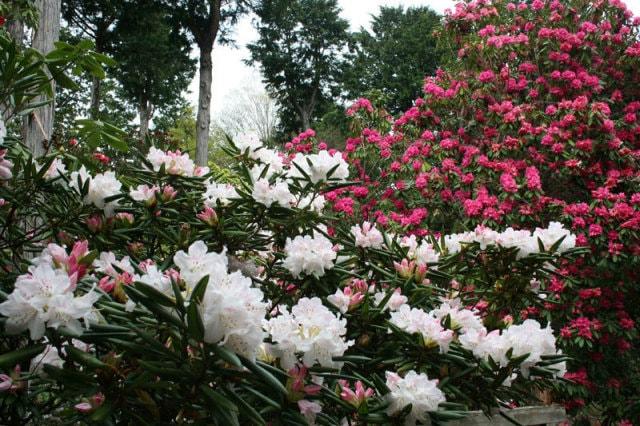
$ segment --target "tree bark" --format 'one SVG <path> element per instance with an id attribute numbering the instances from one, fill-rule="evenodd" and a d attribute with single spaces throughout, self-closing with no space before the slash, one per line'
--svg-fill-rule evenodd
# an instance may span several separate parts
<path id="1" fill-rule="evenodd" d="M 22 45 L 24 36 L 24 26 L 22 22 L 17 20 L 8 20 L 7 26 L 7 30 L 10 36 L 16 41 L 18 45 Z"/>
<path id="2" fill-rule="evenodd" d="M 199 87 L 199 96 L 198 109 L 196 123 L 196 164 L 200 166 L 206 166 L 208 163 L 208 147 L 210 123 L 211 109 L 212 68 L 212 45 L 208 45 L 200 46 Z"/>
<path id="3" fill-rule="evenodd" d="M 199 65 L 199 97 L 198 110 L 196 120 L 196 154 L 195 158 L 197 166 L 207 166 L 208 162 L 208 144 L 210 127 L 212 75 L 212 50 L 218 34 L 220 26 L 222 0 L 208 0 L 210 9 L 206 28 L 191 28 L 194 34 L 200 51 Z"/>
<path id="4" fill-rule="evenodd" d="M 42 156 L 46 153 L 48 143 L 51 139 L 53 128 L 53 122 L 55 102 L 55 97 L 50 104 L 37 109 L 24 118 L 23 125 L 23 130 L 25 138 L 25 143 L 35 158 Z M 60 27 L 61 0 L 37 0 L 36 4 L 40 15 L 38 28 L 35 33 L 32 46 L 45 54 L 49 53 L 54 47 L 54 42 L 59 39 Z M 36 102 L 47 99 L 41 96 L 34 101 Z M 55 86 L 53 91 L 55 94 Z"/>
<path id="5" fill-rule="evenodd" d="M 140 104 L 138 109 L 139 113 L 140 125 L 140 136 L 142 140 L 148 135 L 149 129 L 149 125 L 153 112 L 152 106 L 148 101 L 142 100 Z"/>
<path id="6" fill-rule="evenodd" d="M 101 79 L 93 76 L 92 81 L 91 94 L 90 115 L 91 119 L 96 120 L 99 118 L 99 114 L 101 89 Z"/>

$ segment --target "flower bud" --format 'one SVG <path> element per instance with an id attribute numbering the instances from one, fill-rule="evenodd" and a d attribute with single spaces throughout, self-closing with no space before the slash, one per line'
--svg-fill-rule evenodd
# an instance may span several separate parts
<path id="1" fill-rule="evenodd" d="M 210 226 L 215 227 L 218 223 L 218 219 L 217 214 L 215 210 L 208 206 L 205 206 L 202 212 L 198 213 L 196 216 L 201 220 L 206 223 Z"/>

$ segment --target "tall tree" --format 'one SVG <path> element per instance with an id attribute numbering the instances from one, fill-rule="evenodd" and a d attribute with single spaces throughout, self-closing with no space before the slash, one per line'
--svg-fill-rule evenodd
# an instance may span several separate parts
<path id="1" fill-rule="evenodd" d="M 346 48 L 348 37 L 348 22 L 339 16 L 340 10 L 336 0 L 262 0 L 256 8 L 256 13 L 260 19 L 256 24 L 260 39 L 248 46 L 251 53 L 250 63 L 259 63 L 268 90 L 279 102 L 284 119 L 286 113 L 293 110 L 296 118 L 294 125 L 299 130 L 310 127 L 322 104 L 330 101 L 337 92 L 337 82 L 341 67 L 341 51 Z"/>
<path id="2" fill-rule="evenodd" d="M 135 3 L 126 5 L 114 31 L 114 58 L 118 63 L 115 73 L 122 87 L 123 96 L 137 107 L 140 121 L 140 134 L 144 137 L 148 132 L 150 120 L 156 110 L 170 107 L 180 101 L 182 92 L 186 90 L 195 72 L 195 62 L 189 57 L 190 49 L 189 40 L 179 28 L 170 26 L 170 17 L 167 10 L 151 0 L 140 0 Z"/>
<path id="3" fill-rule="evenodd" d="M 209 135 L 211 115 L 211 100 L 213 67 L 211 54 L 216 41 L 224 43 L 230 41 L 229 37 L 230 31 L 241 15 L 247 12 L 250 5 L 250 0 L 160 0 L 171 9 L 171 14 L 183 28 L 189 32 L 199 49 L 199 89 L 198 108 L 196 116 L 196 164 L 201 165 L 207 165 Z"/>
<path id="4" fill-rule="evenodd" d="M 67 23 L 72 35 L 90 39 L 95 43 L 95 52 L 113 54 L 113 32 L 116 23 L 124 8 L 125 0 L 62 0 L 62 11 L 63 17 Z M 93 76 L 89 110 L 91 118 L 95 119 L 99 118 L 102 87 L 102 80 Z"/>
<path id="5" fill-rule="evenodd" d="M 439 63 L 439 55 L 436 48 L 436 39 L 433 33 L 440 21 L 440 16 L 428 7 L 412 7 L 405 9 L 401 7 L 381 7 L 378 15 L 373 18 L 370 31 L 363 29 L 354 34 L 350 48 L 350 65 L 345 71 L 343 85 L 348 98 L 353 99 L 365 95 L 367 91 L 376 91 L 383 94 L 383 101 L 390 113 L 398 113 L 408 108 L 421 93 L 423 79 L 427 75 L 432 75 Z"/>
<path id="6" fill-rule="evenodd" d="M 25 143 L 35 158 L 41 156 L 45 153 L 53 131 L 53 120 L 55 99 L 52 99 L 50 103 L 39 108 L 33 111 L 24 118 L 23 125 L 23 130 L 25 138 Z M 53 50 L 55 41 L 59 40 L 61 4 L 59 0 L 37 0 L 36 4 L 39 14 L 39 18 L 38 25 L 33 38 L 32 47 L 46 54 Z M 43 97 L 40 99 L 45 102 L 46 98 Z"/>

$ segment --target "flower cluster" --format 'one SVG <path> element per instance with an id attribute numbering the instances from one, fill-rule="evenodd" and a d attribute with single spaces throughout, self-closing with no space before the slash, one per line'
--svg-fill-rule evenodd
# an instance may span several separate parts
<path id="1" fill-rule="evenodd" d="M 163 167 L 167 174 L 190 177 L 197 176 L 205 176 L 210 170 L 206 167 L 197 167 L 193 161 L 189 158 L 188 154 L 184 154 L 179 151 L 163 151 L 155 147 L 151 147 L 146 157 L 147 160 L 151 165 L 154 171 L 158 172 Z"/>
<path id="2" fill-rule="evenodd" d="M 265 327 L 274 344 L 274 351 L 280 359 L 281 366 L 285 369 L 290 369 L 297 363 L 297 354 L 302 354 L 303 365 L 312 366 L 317 363 L 322 366 L 329 367 L 339 367 L 341 363 L 334 361 L 332 357 L 341 356 L 354 342 L 344 340 L 347 321 L 336 316 L 324 306 L 319 298 L 301 298 L 296 305 L 292 307 L 290 312 L 286 308 L 282 309 L 281 314 L 268 320 Z"/>
<path id="3" fill-rule="evenodd" d="M 74 189 L 81 195 L 86 184 L 88 189 L 82 201 L 87 205 L 92 204 L 98 208 L 104 210 L 107 216 L 113 215 L 114 210 L 118 203 L 117 201 L 106 201 L 107 198 L 119 195 L 122 187 L 121 183 L 116 177 L 114 171 L 109 171 L 92 176 L 83 165 L 78 171 L 75 171 L 70 174 L 69 186 Z"/>
<path id="4" fill-rule="evenodd" d="M 384 242 L 384 238 L 381 232 L 377 229 L 375 225 L 368 222 L 364 222 L 361 226 L 355 225 L 351 227 L 351 232 L 355 238 L 356 246 L 364 248 L 368 248 L 368 247 L 377 249 L 381 248 Z"/>
<path id="5" fill-rule="evenodd" d="M 288 175 L 292 178 L 307 178 L 313 183 L 318 183 L 323 181 L 334 180 L 343 181 L 347 179 L 349 175 L 349 170 L 347 162 L 343 159 L 341 152 L 336 152 L 332 155 L 327 150 L 322 150 L 315 154 L 306 155 L 298 152 L 291 161 L 291 165 Z"/>
<path id="6" fill-rule="evenodd" d="M 526 230 L 515 230 L 510 227 L 501 232 L 497 232 L 489 228 L 483 226 L 479 226 L 473 231 L 448 235 L 444 236 L 445 246 L 449 253 L 456 253 L 460 251 L 464 244 L 479 243 L 482 249 L 492 245 L 497 245 L 506 248 L 514 248 L 518 249 L 518 256 L 523 257 L 540 252 L 540 242 L 543 249 L 547 251 L 551 250 L 554 245 L 558 244 L 557 251 L 562 253 L 576 247 L 576 236 L 568 230 L 561 224 L 557 222 L 551 222 L 547 228 L 536 228 L 533 232 Z"/>
<path id="7" fill-rule="evenodd" d="M 425 348 L 438 347 L 441 353 L 445 353 L 449 350 L 449 346 L 454 336 L 452 330 L 448 330 L 443 327 L 440 320 L 434 316 L 420 309 L 410 307 L 406 304 L 399 308 L 397 312 L 392 312 L 390 323 L 402 330 L 408 333 L 419 333 L 422 337 Z"/>
<path id="8" fill-rule="evenodd" d="M 221 184 L 210 180 L 206 182 L 206 190 L 203 195 L 205 205 L 206 205 L 214 209 L 218 203 L 225 205 L 229 204 L 232 199 L 239 198 L 239 195 L 233 186 L 229 184 Z"/>
<path id="9" fill-rule="evenodd" d="M 325 271 L 333 268 L 337 254 L 334 250 L 334 246 L 332 242 L 319 232 L 314 231 L 313 235 L 296 236 L 293 240 L 287 238 L 286 244 L 284 250 L 286 257 L 282 263 L 283 267 L 290 271 L 294 277 L 298 277 L 302 274 L 312 275 L 318 278 L 324 275 Z"/>
<path id="10" fill-rule="evenodd" d="M 531 367 L 540 362 L 545 355 L 557 355 L 556 340 L 549 325 L 544 329 L 536 320 L 527 319 L 520 325 L 512 325 L 500 333 L 499 329 L 488 333 L 484 328 L 471 330 L 460 337 L 460 342 L 463 347 L 473 351 L 477 357 L 487 360 L 489 357 L 502 366 L 507 366 L 511 360 L 506 356 L 510 350 L 512 358 L 528 355 L 520 367 L 527 378 Z M 566 372 L 566 367 L 563 363 L 554 365 L 558 376 L 562 377 Z"/>
<path id="11" fill-rule="evenodd" d="M 417 421 L 429 423 L 428 412 L 433 412 L 438 410 L 439 404 L 446 402 L 445 394 L 437 387 L 438 381 L 429 379 L 427 375 L 423 373 L 417 373 L 412 370 L 402 377 L 395 373 L 391 372 L 386 372 L 386 384 L 390 392 L 386 397 L 390 404 L 386 411 L 390 414 L 395 414 L 411 404 L 411 410 L 405 421 L 406 425 L 415 425 Z"/>
<path id="12" fill-rule="evenodd" d="M 73 258 L 69 258 L 63 248 L 51 244 L 40 257 L 34 259 L 34 265 L 29 268 L 29 273 L 17 277 L 14 290 L 0 306 L 0 314 L 7 316 L 6 327 L 8 333 L 19 333 L 28 329 L 32 339 L 36 340 L 43 337 L 46 326 L 55 329 L 63 327 L 79 335 L 82 331 L 81 319 L 88 328 L 89 321 L 97 319 L 93 306 L 101 296 L 93 289 L 83 294 L 76 294 L 76 282 L 82 272 L 81 266 L 82 258 L 75 257 L 76 253 L 72 253 Z M 65 269 L 70 265 L 75 265 L 73 269 Z"/>

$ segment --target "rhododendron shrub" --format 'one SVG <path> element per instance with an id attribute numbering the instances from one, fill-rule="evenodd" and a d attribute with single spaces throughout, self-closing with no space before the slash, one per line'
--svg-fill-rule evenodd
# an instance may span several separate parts
<path id="1" fill-rule="evenodd" d="M 464 417 L 468 410 L 535 404 L 540 393 L 555 387 L 565 373 L 567 361 L 547 320 L 530 318 L 523 322 L 508 316 L 509 306 L 541 303 L 549 292 L 538 285 L 580 254 L 574 233 L 558 224 L 522 232 L 481 227 L 471 233 L 421 237 L 391 231 L 378 223 L 338 221 L 324 198 L 353 185 L 351 168 L 341 152 L 283 154 L 248 138 L 224 149 L 235 159 L 233 186 L 205 168 L 197 168 L 185 153 L 150 148 L 147 152 L 134 152 L 114 172 L 109 161 L 83 165 L 61 151 L 35 162 L 17 141 L 9 142 L 2 158 L 7 172 L 0 185 L 1 279 L 0 395 L 2 418 L 17 422 L 52 418 L 67 422 L 105 422 L 241 424 L 416 424 Z M 475 293 L 473 288 L 495 276 L 504 276 L 502 286 L 514 285 L 527 294 L 516 300 Z"/>
<path id="2" fill-rule="evenodd" d="M 621 1 L 577 1 L 538 0 L 531 2 L 477 1 L 459 3 L 445 18 L 439 39 L 456 55 L 436 76 L 425 78 L 424 96 L 396 120 L 360 99 L 349 111 L 358 134 L 345 142 L 348 159 L 357 172 L 355 185 L 325 194 L 335 213 L 358 224 L 365 220 L 391 232 L 433 236 L 475 230 L 478 225 L 509 232 L 500 245 L 508 247 L 535 234 L 535 228 L 548 229 L 537 237 L 546 248 L 559 238 L 560 223 L 575 235 L 575 241 L 586 253 L 572 262 L 564 262 L 527 282 L 513 283 L 513 264 L 497 269 L 501 273 L 460 282 L 460 287 L 474 286 L 467 296 L 473 300 L 486 297 L 487 309 L 500 309 L 516 321 L 531 318 L 550 320 L 561 336 L 560 346 L 573 357 L 567 377 L 574 383 L 560 390 L 555 397 L 569 408 L 609 420 L 640 419 L 638 356 L 638 272 L 640 248 L 640 78 L 639 23 Z M 546 298 L 531 304 L 526 298 L 525 286 L 543 291 Z M 470 266 L 482 275 L 479 265 L 493 261 L 481 253 Z M 309 141 L 291 145 L 290 149 L 308 149 Z"/>

